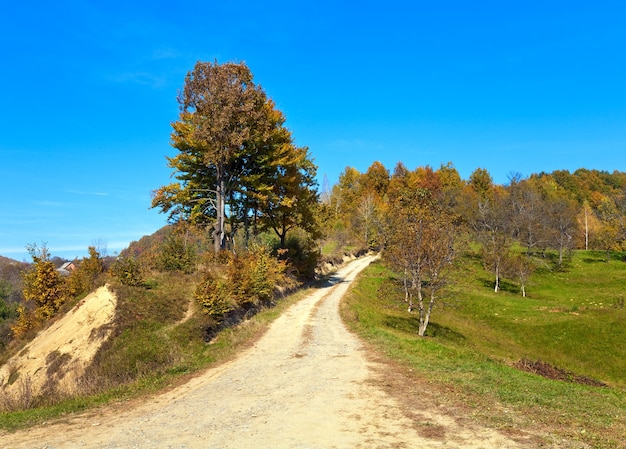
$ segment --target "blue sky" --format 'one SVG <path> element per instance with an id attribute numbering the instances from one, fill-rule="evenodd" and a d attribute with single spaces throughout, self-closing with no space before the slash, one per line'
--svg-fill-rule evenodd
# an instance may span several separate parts
<path id="1" fill-rule="evenodd" d="M 169 145 L 170 123 L 178 117 L 176 95 L 196 61 L 246 61 L 260 84 L 286 116 L 297 145 L 308 146 L 318 166 L 319 179 L 334 184 L 346 165 L 364 171 L 377 159 L 391 170 L 399 160 L 410 168 L 452 162 L 465 180 L 475 168 L 487 168 L 497 183 L 506 183 L 508 174 L 584 168 L 626 172 L 626 1 L 526 1 L 522 2 L 444 1 L 254 1 L 106 1 L 9 2 L 0 13 L 1 85 L 0 132 L 0 255 L 28 260 L 25 245 L 46 243 L 53 255 L 68 258 L 83 257 L 88 246 L 97 242 L 113 254 L 165 224 L 165 216 L 149 208 L 151 191 L 170 182 L 165 156 L 176 154 Z"/>

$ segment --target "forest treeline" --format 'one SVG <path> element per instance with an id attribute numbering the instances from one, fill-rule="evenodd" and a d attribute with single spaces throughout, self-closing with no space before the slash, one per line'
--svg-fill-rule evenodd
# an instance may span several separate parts
<path id="1" fill-rule="evenodd" d="M 452 163 L 443 164 L 437 170 L 427 165 L 410 170 L 400 161 L 391 172 L 379 162 L 375 162 L 363 173 L 349 166 L 341 173 L 337 184 L 322 193 L 322 198 L 332 214 L 332 232 L 343 241 L 374 247 L 385 246 L 385 218 L 394 200 L 409 192 L 425 195 L 457 217 L 458 222 L 478 238 L 478 231 L 490 229 L 509 236 L 509 242 L 516 241 L 530 252 L 554 249 L 564 255 L 572 249 L 623 250 L 626 242 L 626 173 L 618 171 L 610 172 L 580 168 L 572 173 L 566 170 L 533 174 L 525 178 L 518 174 L 511 174 L 506 185 L 495 184 L 489 172 L 483 168 L 477 168 L 466 181 L 462 179 Z"/>

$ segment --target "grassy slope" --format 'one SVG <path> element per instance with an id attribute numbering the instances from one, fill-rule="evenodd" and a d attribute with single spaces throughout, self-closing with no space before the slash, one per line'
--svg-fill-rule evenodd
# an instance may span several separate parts
<path id="1" fill-rule="evenodd" d="M 471 415 L 492 426 L 511 429 L 522 427 L 543 433 L 547 443 L 559 446 L 561 438 L 584 441 L 593 447 L 622 448 L 626 427 L 626 379 L 624 373 L 626 350 L 626 309 L 621 307 L 626 283 L 626 263 L 619 261 L 604 264 L 602 254 L 589 252 L 576 254 L 568 271 L 553 273 L 543 270 L 536 273 L 529 288 L 529 298 L 524 299 L 513 285 L 506 285 L 507 291 L 494 293 L 488 276 L 475 258 L 465 258 L 452 295 L 454 306 L 435 309 L 427 338 L 417 338 L 417 317 L 407 313 L 392 273 L 379 263 L 370 267 L 344 304 L 344 317 L 356 331 L 394 358 L 406 362 L 416 376 L 425 379 L 471 410 Z M 547 379 L 514 369 L 511 364 L 522 358 L 544 361 L 561 368 L 606 382 L 610 388 L 591 387 Z"/>
<path id="2" fill-rule="evenodd" d="M 613 385 L 625 387 L 624 362 L 626 355 L 626 310 L 623 306 L 626 284 L 626 263 L 614 260 L 607 264 L 602 253 L 580 252 L 573 259 L 570 265 L 563 272 L 552 272 L 546 269 L 538 270 L 528 288 L 528 297 L 523 298 L 514 285 L 506 285 L 508 291 L 494 293 L 490 287 L 489 277 L 475 261 L 470 259 L 463 262 L 463 273 L 471 272 L 472 276 L 463 275 L 456 283 L 453 296 L 458 302 L 457 307 L 438 310 L 435 321 L 440 327 L 453 329 L 462 336 L 465 344 L 491 356 L 507 361 L 514 361 L 523 357 L 543 360 L 573 372 L 591 377 Z"/>

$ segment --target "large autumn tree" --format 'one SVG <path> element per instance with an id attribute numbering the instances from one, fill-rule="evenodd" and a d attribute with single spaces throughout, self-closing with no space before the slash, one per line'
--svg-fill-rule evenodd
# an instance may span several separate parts
<path id="1" fill-rule="evenodd" d="M 316 169 L 305 150 L 297 147 L 291 142 L 291 135 L 284 126 L 284 118 L 259 85 L 255 84 L 251 70 L 243 63 L 217 63 L 199 62 L 186 77 L 184 87 L 178 98 L 181 110 L 179 120 L 172 124 L 171 144 L 180 153 L 167 159 L 177 181 L 154 191 L 152 205 L 168 213 L 171 219 L 187 219 L 197 223 L 211 224 L 215 252 L 226 248 L 228 225 L 232 235 L 240 224 L 247 226 L 258 219 L 275 222 L 275 210 L 279 203 L 282 216 L 289 215 L 291 226 L 304 222 L 293 217 L 306 217 L 301 208 L 313 205 L 316 201 L 315 184 L 312 180 Z M 278 180 L 284 188 L 277 190 Z M 266 225 L 275 230 L 275 225 Z"/>

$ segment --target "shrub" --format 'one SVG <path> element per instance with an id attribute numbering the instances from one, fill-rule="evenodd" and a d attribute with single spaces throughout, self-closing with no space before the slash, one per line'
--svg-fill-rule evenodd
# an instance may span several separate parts
<path id="1" fill-rule="evenodd" d="M 271 305 L 279 288 L 289 283 L 285 271 L 286 267 L 284 262 L 276 260 L 264 246 L 254 245 L 243 255 L 220 255 L 221 260 L 228 256 L 226 264 L 218 264 L 214 262 L 205 272 L 195 292 L 195 298 L 202 306 L 204 312 L 210 316 L 218 323 L 223 323 L 228 314 L 233 322 L 241 319 L 248 313 L 257 311 L 262 307 Z"/>
<path id="2" fill-rule="evenodd" d="M 188 243 L 183 235 L 177 232 L 174 232 L 167 236 L 161 245 L 157 257 L 157 267 L 164 271 L 178 271 L 187 274 L 192 274 L 195 270 L 197 256 L 194 246 Z"/>
<path id="3" fill-rule="evenodd" d="M 273 258 L 267 249 L 262 246 L 254 245 L 247 253 L 241 256 L 235 256 L 228 265 L 228 276 L 232 286 L 232 294 L 238 306 L 245 309 L 262 305 L 268 305 L 274 298 L 275 291 L 278 286 L 285 283 L 285 264 Z"/>
<path id="4" fill-rule="evenodd" d="M 221 323 L 225 315 L 235 309 L 235 305 L 231 298 L 227 280 L 220 275 L 215 268 L 206 271 L 202 279 L 198 285 L 194 294 L 195 299 L 199 302 L 202 307 L 203 312 L 207 314 L 217 322 Z"/>
<path id="5" fill-rule="evenodd" d="M 22 305 L 17 307 L 17 312 L 18 316 L 15 322 L 11 327 L 11 331 L 16 338 L 19 338 L 26 335 L 29 331 L 35 327 L 37 321 L 35 315 L 33 311 L 28 309 Z"/>
<path id="6" fill-rule="evenodd" d="M 96 248 L 92 246 L 88 247 L 89 257 L 84 259 L 79 263 L 77 268 L 70 275 L 68 280 L 72 294 L 75 295 L 83 295 L 88 293 L 99 286 L 97 283 L 100 276 L 104 271 L 104 265 Z"/>
<path id="7" fill-rule="evenodd" d="M 288 265 L 295 273 L 299 280 L 310 280 L 314 279 L 321 256 L 320 252 L 313 240 L 304 233 L 292 232 L 288 237 L 286 241 L 286 252 L 279 256 L 286 261 Z"/>
<path id="8" fill-rule="evenodd" d="M 18 305 L 15 303 L 8 303 L 0 296 L 0 322 L 4 320 L 9 320 L 14 319 L 17 315 L 17 309 Z"/>
<path id="9" fill-rule="evenodd" d="M 121 257 L 117 259 L 111 268 L 111 271 L 114 276 L 118 278 L 123 285 L 134 286 L 142 285 L 144 278 L 144 271 L 139 261 L 133 256 L 126 257 Z"/>

